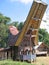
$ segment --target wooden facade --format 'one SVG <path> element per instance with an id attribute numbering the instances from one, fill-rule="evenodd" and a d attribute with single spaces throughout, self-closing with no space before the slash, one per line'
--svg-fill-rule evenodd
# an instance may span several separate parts
<path id="1" fill-rule="evenodd" d="M 0 60 L 11 59 L 11 55 L 10 48 L 0 48 Z"/>

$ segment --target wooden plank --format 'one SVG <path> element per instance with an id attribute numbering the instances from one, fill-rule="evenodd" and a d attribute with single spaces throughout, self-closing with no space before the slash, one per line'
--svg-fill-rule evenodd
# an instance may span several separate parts
<path id="1" fill-rule="evenodd" d="M 36 37 L 36 35 L 31 35 L 31 38 L 32 37 Z M 25 34 L 27 35 L 24 36 L 29 37 L 30 37 L 30 35 Z"/>

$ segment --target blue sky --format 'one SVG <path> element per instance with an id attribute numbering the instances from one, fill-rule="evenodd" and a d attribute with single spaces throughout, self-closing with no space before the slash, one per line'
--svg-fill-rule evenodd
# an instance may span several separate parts
<path id="1" fill-rule="evenodd" d="M 25 21 L 26 18 L 29 12 L 30 8 L 32 4 L 32 1 L 34 0 L 0 0 L 0 12 L 4 14 L 4 15 L 10 17 L 13 21 L 17 20 L 15 21 Z M 45 2 L 49 4 L 49 1 L 47 0 L 48 1 L 45 0 Z"/>
<path id="2" fill-rule="evenodd" d="M 0 12 L 7 16 L 9 16 L 12 20 L 16 21 L 14 20 L 19 21 L 24 21 L 27 16 L 28 13 L 31 6 L 31 2 L 30 4 L 28 3 L 23 2 L 15 0 L 0 0 Z"/>
<path id="3" fill-rule="evenodd" d="M 20 21 L 18 22 L 22 21 L 26 21 L 25 20 L 28 14 L 33 1 L 34 0 L 0 0 L 0 13 L 4 14 L 6 16 L 10 17 L 12 21 Z M 48 19 L 49 13 L 49 0 L 41 0 L 47 3 L 48 5 L 46 12 L 43 18 L 43 19 L 47 19 L 45 20 L 49 21 L 49 17 Z M 45 29 L 49 28 L 49 23 L 47 22 L 48 23 L 44 23 L 42 20 L 41 27 L 42 28 L 47 28 Z M 49 31 L 49 30 L 48 29 L 48 31 Z"/>

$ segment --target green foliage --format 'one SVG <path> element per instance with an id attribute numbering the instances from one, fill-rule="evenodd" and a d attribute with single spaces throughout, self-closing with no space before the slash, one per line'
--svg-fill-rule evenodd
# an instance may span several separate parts
<path id="1" fill-rule="evenodd" d="M 24 23 L 22 22 L 20 22 L 18 26 L 18 30 L 22 30 Z"/>
<path id="2" fill-rule="evenodd" d="M 1 23 L 0 26 L 0 45 L 1 47 L 4 46 L 5 40 L 6 39 L 8 35 L 7 30 L 7 26 L 4 25 L 4 23 Z"/>
<path id="3" fill-rule="evenodd" d="M 18 23 L 18 21 L 14 21 L 14 22 L 9 25 L 11 25 L 16 26 L 20 32 L 22 30 L 24 23 L 22 22 Z"/>
<path id="4" fill-rule="evenodd" d="M 47 38 L 45 38 L 43 42 L 49 46 L 49 37 Z"/>
<path id="5" fill-rule="evenodd" d="M 18 24 L 19 26 L 18 21 L 13 21 L 13 22 L 8 25 L 12 25 L 18 28 Z"/>
<path id="6" fill-rule="evenodd" d="M 3 16 L 4 15 L 0 13 L 0 47 L 5 47 L 7 42 L 8 33 L 7 29 L 8 31 L 8 27 L 7 22 L 9 22 L 11 19 L 9 17 Z"/>
<path id="7" fill-rule="evenodd" d="M 39 41 L 43 42 L 48 45 L 49 45 L 49 33 L 45 30 L 47 29 L 39 29 Z"/>
<path id="8" fill-rule="evenodd" d="M 34 64 L 33 64 L 25 62 L 22 62 L 18 61 L 20 62 L 16 61 L 8 60 L 3 60 L 5 61 L 0 61 L 0 65 L 36 65 Z"/>
<path id="9" fill-rule="evenodd" d="M 12 20 L 8 17 L 7 17 L 0 13 L 0 23 L 4 23 L 5 24 L 10 21 Z"/>

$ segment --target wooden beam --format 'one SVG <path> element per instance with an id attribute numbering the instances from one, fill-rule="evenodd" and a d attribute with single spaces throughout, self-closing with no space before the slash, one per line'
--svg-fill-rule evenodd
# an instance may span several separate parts
<path id="1" fill-rule="evenodd" d="M 24 36 L 29 37 L 30 37 L 30 35 L 27 34 Z M 36 35 L 31 35 L 31 38 L 32 37 L 36 37 Z"/>

